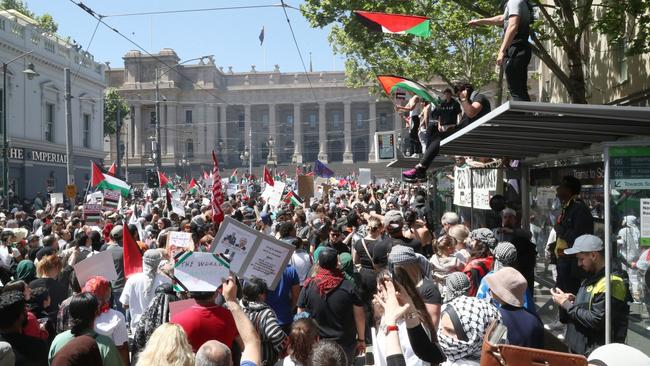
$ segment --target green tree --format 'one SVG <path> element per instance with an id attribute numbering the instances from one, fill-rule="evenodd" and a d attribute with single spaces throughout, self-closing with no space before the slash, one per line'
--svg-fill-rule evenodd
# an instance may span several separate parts
<path id="1" fill-rule="evenodd" d="M 58 29 L 58 25 L 50 14 L 46 13 L 40 16 L 38 16 L 34 13 L 28 8 L 26 3 L 21 0 L 0 0 L 0 7 L 3 9 L 13 9 L 35 20 L 38 24 L 40 28 L 44 31 L 48 33 L 56 33 Z"/>
<path id="2" fill-rule="evenodd" d="M 115 134 L 117 129 L 116 119 L 118 108 L 121 112 L 122 121 L 129 113 L 130 109 L 128 105 L 116 88 L 108 88 L 105 90 L 104 107 L 104 136 L 108 135 Z"/>
<path id="3" fill-rule="evenodd" d="M 336 52 L 347 57 L 345 65 L 348 83 L 353 86 L 363 85 L 374 81 L 376 75 L 385 73 L 394 74 L 422 81 L 428 81 L 437 76 L 449 84 L 458 79 L 467 80 L 478 86 L 483 86 L 496 79 L 495 66 L 495 59 L 492 54 L 498 43 L 499 37 L 497 29 L 484 28 L 476 30 L 465 26 L 472 16 L 467 12 L 458 10 L 458 6 L 449 0 L 433 1 L 414 1 L 392 0 L 383 1 L 307 0 L 301 7 L 302 13 L 314 27 L 332 26 L 329 40 Z M 382 12 L 436 16 L 432 17 L 433 37 L 425 39 L 409 35 L 389 35 L 371 32 L 357 20 L 351 11 L 359 9 Z M 478 0 L 477 3 L 490 6 L 489 0 Z"/>

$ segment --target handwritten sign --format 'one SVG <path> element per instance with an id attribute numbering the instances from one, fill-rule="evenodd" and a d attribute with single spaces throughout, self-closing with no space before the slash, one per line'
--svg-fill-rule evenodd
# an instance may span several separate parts
<path id="1" fill-rule="evenodd" d="M 177 260 L 174 269 L 174 275 L 177 281 L 175 287 L 176 291 L 209 292 L 214 291 L 221 286 L 223 280 L 227 278 L 229 274 L 229 267 L 228 263 L 213 253 L 197 252 L 187 252 Z"/>
<path id="2" fill-rule="evenodd" d="M 103 208 L 108 211 L 113 211 L 117 210 L 119 204 L 120 196 L 121 198 L 121 193 L 117 191 L 109 190 L 104 190 L 103 193 Z"/>
<path id="3" fill-rule="evenodd" d="M 493 195 L 502 193 L 503 187 L 502 171 L 498 169 L 472 169 L 455 167 L 454 172 L 454 205 L 466 207 L 471 207 L 488 210 L 490 209 L 489 200 Z"/>
<path id="4" fill-rule="evenodd" d="M 115 281 L 118 277 L 111 253 L 106 251 L 104 251 L 92 255 L 80 262 L 74 265 L 73 267 L 78 280 L 81 287 L 83 287 L 88 280 L 90 278 L 94 276 L 103 276 L 109 281 Z"/>
<path id="5" fill-rule="evenodd" d="M 215 238 L 210 251 L 226 261 L 230 264 L 230 269 L 240 277 L 245 278 L 257 277 L 265 280 L 270 289 L 275 289 L 288 263 L 295 248 L 294 246 L 257 231 L 227 216 L 222 223 L 220 229 Z"/>
<path id="6" fill-rule="evenodd" d="M 170 231 L 168 239 L 168 245 L 172 245 L 178 247 L 190 249 L 193 249 L 194 246 L 191 233 L 174 231 Z"/>
<path id="7" fill-rule="evenodd" d="M 84 205 L 83 210 L 84 219 L 87 225 L 90 225 L 98 223 L 101 221 L 101 217 L 102 205 L 94 203 L 88 203 Z"/>
<path id="8" fill-rule="evenodd" d="M 185 216 L 185 209 L 183 203 L 178 200 L 174 199 L 171 200 L 172 208 L 172 212 L 173 212 L 182 217 L 183 216 Z"/>
<path id="9" fill-rule="evenodd" d="M 58 204 L 63 204 L 63 193 L 51 193 L 50 196 L 50 201 L 52 205 L 52 206 L 56 206 Z"/>

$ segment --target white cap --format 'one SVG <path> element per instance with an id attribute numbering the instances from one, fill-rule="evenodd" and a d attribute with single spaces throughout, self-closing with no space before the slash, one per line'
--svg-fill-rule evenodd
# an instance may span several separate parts
<path id="1" fill-rule="evenodd" d="M 641 351 L 628 345 L 617 343 L 613 343 L 596 348 L 589 356 L 588 359 L 590 365 L 609 366 L 645 366 L 650 365 L 650 358 Z"/>
<path id="2" fill-rule="evenodd" d="M 592 252 L 602 251 L 604 248 L 603 241 L 598 237 L 594 235 L 589 234 L 585 234 L 576 238 L 572 247 L 565 250 L 564 253 L 570 255 L 579 253 Z"/>

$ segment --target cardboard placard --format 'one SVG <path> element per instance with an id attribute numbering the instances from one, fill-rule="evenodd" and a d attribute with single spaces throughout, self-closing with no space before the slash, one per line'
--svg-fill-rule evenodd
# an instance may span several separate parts
<path id="1" fill-rule="evenodd" d="M 173 212 L 180 216 L 185 216 L 185 209 L 183 204 L 181 201 L 174 199 L 171 200 L 172 208 L 172 212 Z"/>
<path id="2" fill-rule="evenodd" d="M 121 193 L 117 191 L 109 190 L 104 190 L 103 193 L 103 208 L 108 211 L 113 211 L 117 210 L 119 203 L 121 195 Z"/>
<path id="3" fill-rule="evenodd" d="M 314 176 L 307 176 L 303 175 L 298 177 L 298 193 L 303 200 L 304 201 L 309 201 L 314 195 Z"/>
<path id="4" fill-rule="evenodd" d="M 95 203 L 88 203 L 84 205 L 83 210 L 84 220 L 86 225 L 91 225 L 99 223 L 101 220 L 102 205 Z"/>
<path id="5" fill-rule="evenodd" d="M 96 204 L 101 204 L 103 200 L 103 194 L 101 191 L 97 191 L 89 194 L 86 197 L 86 201 L 87 203 Z"/>
<path id="6" fill-rule="evenodd" d="M 279 282 L 283 272 L 287 265 L 295 248 L 293 245 L 281 241 L 257 231 L 227 216 L 221 225 L 210 250 L 228 262 L 232 271 L 242 278 L 258 277 L 265 280 L 270 289 L 274 290 Z"/>
<path id="7" fill-rule="evenodd" d="M 118 277 L 111 253 L 107 251 L 96 253 L 90 256 L 73 266 L 74 270 L 80 285 L 82 288 L 84 286 L 88 279 L 94 276 L 103 276 L 109 281 L 115 281 Z"/>
<path id="8" fill-rule="evenodd" d="M 50 201 L 52 206 L 56 206 L 58 204 L 63 204 L 63 193 L 50 193 Z"/>
<path id="9" fill-rule="evenodd" d="M 215 254 L 203 252 L 187 252 L 178 259 L 174 267 L 174 276 L 177 282 L 174 286 L 176 291 L 208 292 L 217 290 L 225 279 L 229 276 L 229 266 L 227 262 Z"/>
<path id="10" fill-rule="evenodd" d="M 193 249 L 194 245 L 191 233 L 175 231 L 170 231 L 167 241 L 167 245 L 182 248 Z"/>
<path id="11" fill-rule="evenodd" d="M 359 178 L 358 182 L 360 186 L 368 186 L 371 182 L 371 169 L 369 168 L 359 168 Z"/>
<path id="12" fill-rule="evenodd" d="M 272 188 L 272 193 L 270 197 L 268 198 L 267 202 L 270 206 L 274 207 L 278 207 L 283 197 L 283 194 L 286 184 L 282 182 L 278 181 L 279 182 L 275 182 L 274 186 L 270 187 Z"/>

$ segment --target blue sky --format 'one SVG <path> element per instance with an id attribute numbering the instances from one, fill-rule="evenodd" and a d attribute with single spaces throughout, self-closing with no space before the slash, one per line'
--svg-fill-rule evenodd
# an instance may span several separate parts
<path id="1" fill-rule="evenodd" d="M 271 70 L 278 63 L 282 72 L 302 71 L 302 66 L 296 50 L 282 9 L 278 7 L 240 10 L 228 10 L 120 17 L 105 17 L 105 22 L 123 33 L 148 51 L 154 53 L 165 47 L 173 48 L 182 60 L 213 54 L 217 64 L 226 70 L 231 64 L 236 72 L 248 71 L 254 63 L 257 70 Z M 87 0 L 83 2 L 96 12 L 103 15 L 173 10 L 255 5 L 265 5 L 280 4 L 275 0 L 191 0 L 181 1 L 159 0 Z M 70 36 L 86 50 L 97 21 L 68 0 L 28 0 L 28 7 L 37 14 L 50 13 L 58 23 L 60 36 Z M 312 52 L 313 71 L 343 70 L 343 58 L 334 55 L 327 39 L 330 29 L 312 29 L 298 10 L 286 9 L 293 27 L 306 64 L 309 69 L 309 52 Z M 112 67 L 121 67 L 123 63 L 122 57 L 127 51 L 137 48 L 117 34 L 100 24 L 89 50 L 98 62 L 110 61 Z M 260 47 L 258 36 L 263 25 L 265 29 L 264 47 Z M 286 4 L 297 7 L 302 1 L 290 0 Z"/>

